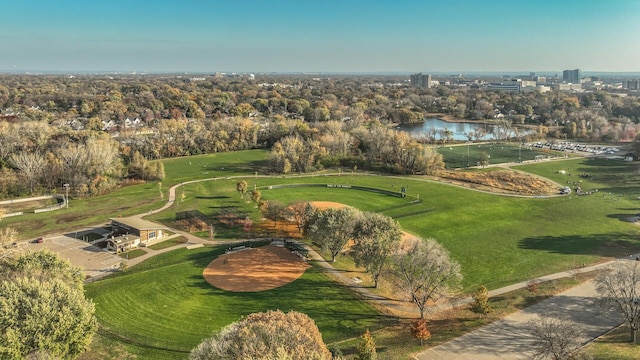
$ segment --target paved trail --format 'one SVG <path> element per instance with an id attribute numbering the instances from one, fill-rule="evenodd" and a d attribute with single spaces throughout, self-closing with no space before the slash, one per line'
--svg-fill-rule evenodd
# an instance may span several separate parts
<path id="1" fill-rule="evenodd" d="M 427 350 L 415 356 L 417 360 L 494 359 L 530 359 L 533 352 L 532 339 L 528 332 L 527 321 L 542 315 L 558 317 L 567 317 L 585 327 L 587 334 L 583 340 L 586 343 L 619 324 L 618 320 L 598 312 L 593 302 L 597 296 L 592 282 L 587 282 L 491 324 L 441 345 Z M 416 308 L 372 293 L 368 288 L 356 283 L 323 259 L 317 252 L 307 246 L 311 260 L 327 270 L 334 278 L 351 287 L 364 298 L 388 309 L 395 313 L 403 313 L 416 317 L 419 313 Z M 143 256 L 127 261 L 128 265 L 132 266 L 160 253 L 195 244 L 211 244 L 209 241 L 175 229 L 171 229 L 174 233 L 187 237 L 188 243 L 160 250 L 145 249 L 148 253 Z M 572 276 L 576 273 L 595 270 L 613 264 L 611 261 L 572 271 L 567 271 L 549 275 L 539 278 L 544 281 Z M 166 204 L 152 213 L 160 212 L 172 206 L 176 200 L 176 189 L 181 186 L 198 182 L 219 180 L 219 177 L 185 182 L 172 186 L 169 191 L 169 198 Z M 491 297 L 528 286 L 526 281 L 488 292 Z M 443 310 L 452 306 L 447 304 L 431 309 L 431 312 Z M 472 302 L 470 297 L 456 303 L 457 306 Z M 214 242 L 217 246 L 234 242 Z M 145 213 L 134 216 L 141 218 L 149 214 Z M 237 178 L 244 178 L 247 176 L 237 176 Z"/>
<path id="2" fill-rule="evenodd" d="M 512 314 L 500 320 L 441 345 L 429 349 L 415 356 L 419 360 L 492 360 L 497 359 L 504 360 L 531 359 L 534 353 L 533 344 L 533 338 L 530 334 L 528 322 L 542 316 L 558 318 L 566 318 L 578 324 L 585 330 L 586 334 L 581 340 L 585 343 L 589 342 L 621 323 L 609 314 L 605 314 L 600 312 L 594 302 L 598 296 L 593 282 L 589 281 L 525 309 Z"/>

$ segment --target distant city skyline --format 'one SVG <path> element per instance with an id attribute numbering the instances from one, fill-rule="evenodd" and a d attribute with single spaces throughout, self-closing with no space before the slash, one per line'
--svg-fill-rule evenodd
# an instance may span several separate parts
<path id="1" fill-rule="evenodd" d="M 567 69 L 580 69 L 582 73 L 597 72 L 640 72 L 640 0 L 547 0 L 525 1 L 503 0 L 411 0 L 401 1 L 379 0 L 329 0 L 321 1 L 265 0 L 213 1 L 195 0 L 146 2 L 117 0 L 97 2 L 73 0 L 46 1 L 38 0 L 22 0 L 3 3 L 3 20 L 0 24 L 0 72 L 250 72 L 395 73 L 496 72 L 561 72 Z"/>

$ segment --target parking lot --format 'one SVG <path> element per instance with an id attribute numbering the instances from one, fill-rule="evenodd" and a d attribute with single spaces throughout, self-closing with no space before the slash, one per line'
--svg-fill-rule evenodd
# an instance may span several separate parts
<path id="1" fill-rule="evenodd" d="M 35 250 L 45 248 L 57 253 L 63 258 L 69 260 L 73 265 L 82 267 L 85 273 L 88 278 L 97 278 L 108 274 L 116 270 L 123 260 L 122 258 L 90 244 L 86 242 L 64 235 L 45 237 L 43 243 L 24 243 L 19 246 L 26 250 Z"/>

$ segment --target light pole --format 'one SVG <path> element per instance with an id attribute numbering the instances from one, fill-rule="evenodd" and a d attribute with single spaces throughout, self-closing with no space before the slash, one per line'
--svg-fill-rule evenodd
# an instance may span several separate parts
<path id="1" fill-rule="evenodd" d="M 66 183 L 62 185 L 65 187 L 66 193 L 66 207 L 68 210 L 69 204 L 69 186 L 71 186 L 67 183 Z"/>
<path id="2" fill-rule="evenodd" d="M 521 154 L 521 148 L 522 144 L 520 141 L 519 148 L 519 163 L 523 162 L 522 161 Z"/>

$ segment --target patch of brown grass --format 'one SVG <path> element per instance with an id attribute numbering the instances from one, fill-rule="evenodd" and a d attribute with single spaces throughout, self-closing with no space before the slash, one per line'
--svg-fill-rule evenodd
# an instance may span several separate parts
<path id="1" fill-rule="evenodd" d="M 437 177 L 463 185 L 478 187 L 485 187 L 490 191 L 497 191 L 509 193 L 528 195 L 548 195 L 557 193 L 558 189 L 557 185 L 543 178 L 510 169 L 495 168 L 485 171 L 451 171 L 445 170 L 438 172 Z"/>

